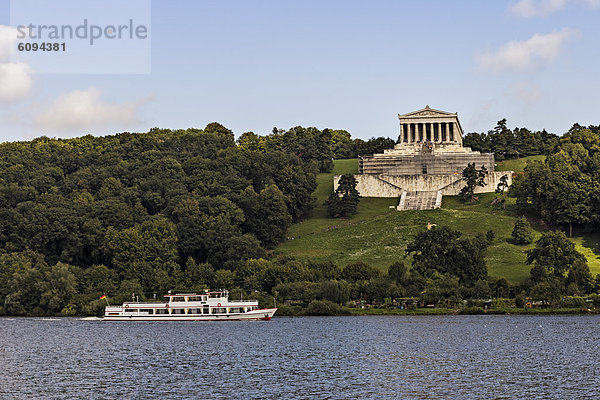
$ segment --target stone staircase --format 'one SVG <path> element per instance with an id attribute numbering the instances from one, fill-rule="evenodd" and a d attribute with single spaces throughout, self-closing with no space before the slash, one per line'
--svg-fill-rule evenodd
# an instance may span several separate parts
<path id="1" fill-rule="evenodd" d="M 399 211 L 408 210 L 429 210 L 436 209 L 441 207 L 442 195 L 441 189 L 437 191 L 403 191 L 398 205 L 396 209 Z"/>

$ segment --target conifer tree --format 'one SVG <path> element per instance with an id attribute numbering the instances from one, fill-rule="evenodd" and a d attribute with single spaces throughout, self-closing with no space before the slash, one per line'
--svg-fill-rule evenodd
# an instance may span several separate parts
<path id="1" fill-rule="evenodd" d="M 511 235 L 513 240 L 514 244 L 522 245 L 529 244 L 533 242 L 532 230 L 530 224 L 525 217 L 519 217 L 515 222 L 513 230 Z"/>
<path id="2" fill-rule="evenodd" d="M 353 216 L 357 210 L 357 206 L 360 200 L 359 197 L 359 193 L 356 189 L 357 182 L 352 174 L 346 174 L 341 176 L 336 190 L 329 197 L 324 204 L 327 206 L 328 214 L 333 218 Z"/>

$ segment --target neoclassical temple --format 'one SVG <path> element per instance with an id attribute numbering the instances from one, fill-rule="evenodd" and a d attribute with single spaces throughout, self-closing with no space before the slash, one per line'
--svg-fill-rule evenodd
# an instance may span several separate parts
<path id="1" fill-rule="evenodd" d="M 400 125 L 400 134 L 398 138 L 398 143 L 421 143 L 426 141 L 430 141 L 436 143 L 455 143 L 462 144 L 463 131 L 459 121 L 457 113 L 451 113 L 432 109 L 427 106 L 424 109 L 405 114 L 398 114 Z"/>
<path id="2" fill-rule="evenodd" d="M 443 175 L 459 173 L 470 163 L 475 163 L 479 169 L 482 164 L 489 172 L 494 170 L 494 159 L 493 154 L 474 151 L 462 145 L 463 131 L 457 113 L 451 113 L 432 109 L 427 106 L 423 109 L 406 114 L 399 114 L 400 132 L 397 143 L 393 149 L 386 149 L 383 153 L 361 158 L 359 162 L 359 174 L 398 176 L 403 175 Z"/>
<path id="3" fill-rule="evenodd" d="M 463 146 L 463 130 L 458 118 L 458 114 L 432 109 L 427 106 L 421 110 L 398 115 L 400 128 L 397 144 L 391 149 L 387 149 L 382 153 L 359 158 L 359 175 L 354 176 L 358 181 L 357 189 L 362 197 L 399 197 L 398 210 L 417 209 L 432 209 L 441 207 L 442 195 L 457 195 L 464 185 L 462 173 L 469 163 L 474 163 L 479 170 L 483 165 L 488 172 L 485 187 L 477 187 L 476 193 L 494 191 L 501 177 L 507 175 L 510 183 L 512 173 L 494 171 L 494 157 L 492 153 L 482 153 Z M 335 188 L 339 177 L 334 177 Z"/>

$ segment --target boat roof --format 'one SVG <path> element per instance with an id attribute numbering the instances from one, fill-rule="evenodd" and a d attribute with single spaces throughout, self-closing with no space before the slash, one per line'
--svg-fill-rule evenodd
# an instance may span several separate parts
<path id="1" fill-rule="evenodd" d="M 189 293 L 173 294 L 169 294 L 163 296 L 165 297 L 172 297 L 189 296 L 187 297 L 194 296 L 200 296 L 217 293 L 228 293 L 228 291 L 226 290 L 220 290 L 218 291 L 208 291 L 204 293 L 196 294 L 198 293 Z"/>

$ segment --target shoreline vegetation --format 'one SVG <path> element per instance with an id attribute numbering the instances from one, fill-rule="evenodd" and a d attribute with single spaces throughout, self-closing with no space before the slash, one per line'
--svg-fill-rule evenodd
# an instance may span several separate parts
<path id="1" fill-rule="evenodd" d="M 325 300 L 314 300 L 304 307 L 298 304 L 294 305 L 285 304 L 280 306 L 276 316 L 406 316 L 413 315 L 417 316 L 434 315 L 530 315 L 579 314 L 600 314 L 600 296 L 594 295 L 588 297 L 569 296 L 556 303 L 551 304 L 524 299 L 517 300 L 504 298 L 485 300 L 473 300 L 465 301 L 461 304 L 455 304 L 439 305 L 418 303 L 415 299 L 407 299 L 402 303 L 369 304 L 352 302 L 342 305 Z"/>
<path id="2" fill-rule="evenodd" d="M 386 309 L 348 309 L 351 316 L 424 316 L 449 315 L 558 315 L 581 314 L 599 314 L 600 310 L 587 308 L 538 308 L 534 309 L 516 308 L 494 309 L 485 310 L 479 307 L 473 307 L 471 308 L 458 309 L 438 308 L 423 308 L 410 310 Z"/>

